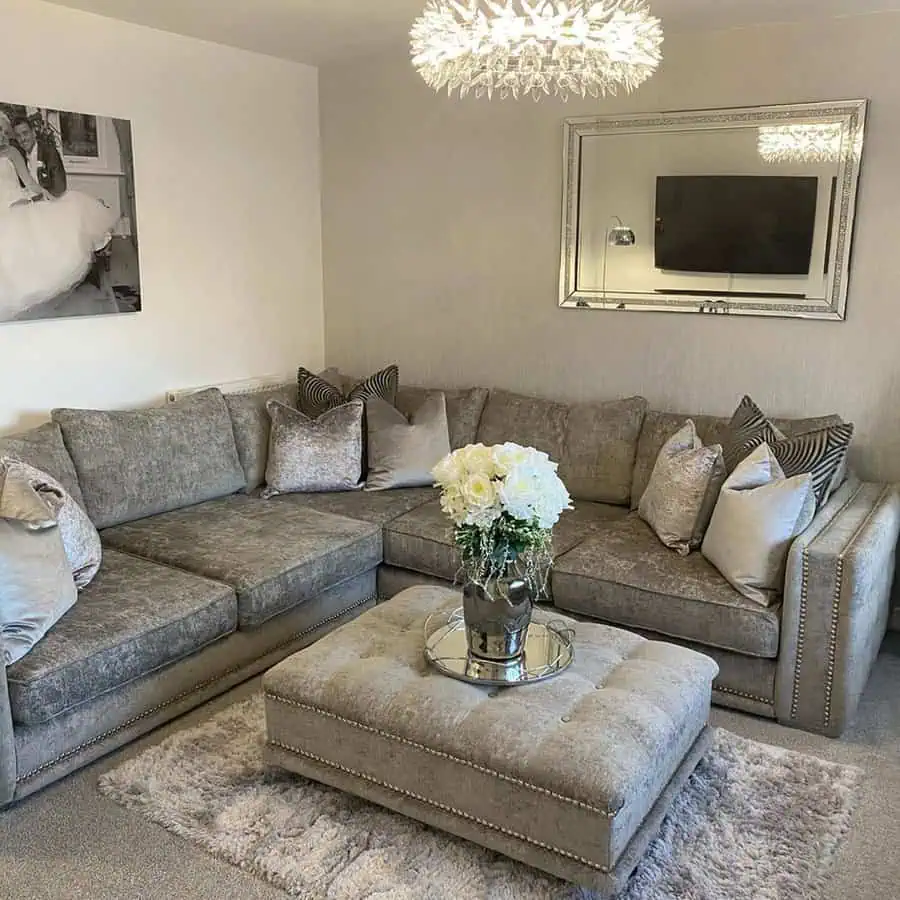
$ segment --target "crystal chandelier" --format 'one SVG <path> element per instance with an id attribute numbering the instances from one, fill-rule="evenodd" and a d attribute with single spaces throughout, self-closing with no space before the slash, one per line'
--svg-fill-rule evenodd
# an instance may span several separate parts
<path id="1" fill-rule="evenodd" d="M 660 20 L 652 16 L 646 0 L 570 0 L 564 3 L 541 0 L 429 0 L 422 15 L 414 23 L 410 34 L 413 63 L 429 87 L 490 98 L 496 91 L 501 98 L 531 95 L 535 99 L 554 93 L 565 100 L 570 94 L 597 97 L 634 90 L 653 74 L 661 62 L 663 33 Z"/>
<path id="2" fill-rule="evenodd" d="M 835 162 L 840 161 L 845 138 L 845 127 L 840 123 L 825 123 L 823 124 L 792 124 L 772 126 L 764 126 L 759 129 L 758 147 L 760 156 L 768 163 L 804 163 L 811 164 Z"/>

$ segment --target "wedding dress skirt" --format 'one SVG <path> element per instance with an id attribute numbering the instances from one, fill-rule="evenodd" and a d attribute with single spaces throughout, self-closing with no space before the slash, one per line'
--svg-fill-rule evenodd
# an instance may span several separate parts
<path id="1" fill-rule="evenodd" d="M 0 320 L 10 320 L 34 306 L 49 300 L 71 289 L 82 281 L 90 269 L 94 253 L 108 244 L 116 218 L 114 212 L 94 198 L 76 191 L 69 191 L 58 199 L 13 205 L 0 205 Z"/>

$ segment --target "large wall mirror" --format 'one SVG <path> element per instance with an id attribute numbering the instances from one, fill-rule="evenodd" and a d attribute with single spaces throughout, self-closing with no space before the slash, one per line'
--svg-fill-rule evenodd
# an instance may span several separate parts
<path id="1" fill-rule="evenodd" d="M 866 100 L 785 106 L 568 119 L 565 124 L 565 167 L 560 304 L 566 307 L 845 319 L 855 210 L 865 128 Z"/>

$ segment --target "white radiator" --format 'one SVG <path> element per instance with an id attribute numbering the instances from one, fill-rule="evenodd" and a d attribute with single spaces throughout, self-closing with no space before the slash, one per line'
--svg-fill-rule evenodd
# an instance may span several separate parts
<path id="1" fill-rule="evenodd" d="M 227 394 L 247 394 L 295 383 L 296 376 L 291 374 L 277 375 L 265 376 L 239 381 L 206 385 L 167 391 L 166 398 L 169 404 L 185 397 L 210 388 L 217 388 Z"/>

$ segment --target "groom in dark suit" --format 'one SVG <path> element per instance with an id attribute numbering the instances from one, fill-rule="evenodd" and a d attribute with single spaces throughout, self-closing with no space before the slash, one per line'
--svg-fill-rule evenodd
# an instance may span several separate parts
<path id="1" fill-rule="evenodd" d="M 41 187 L 55 197 L 61 196 L 67 189 L 67 176 L 61 156 L 53 140 L 45 137 L 38 137 L 28 119 L 23 117 L 15 120 L 13 126 L 17 142 L 21 148 L 29 170 Z"/>

